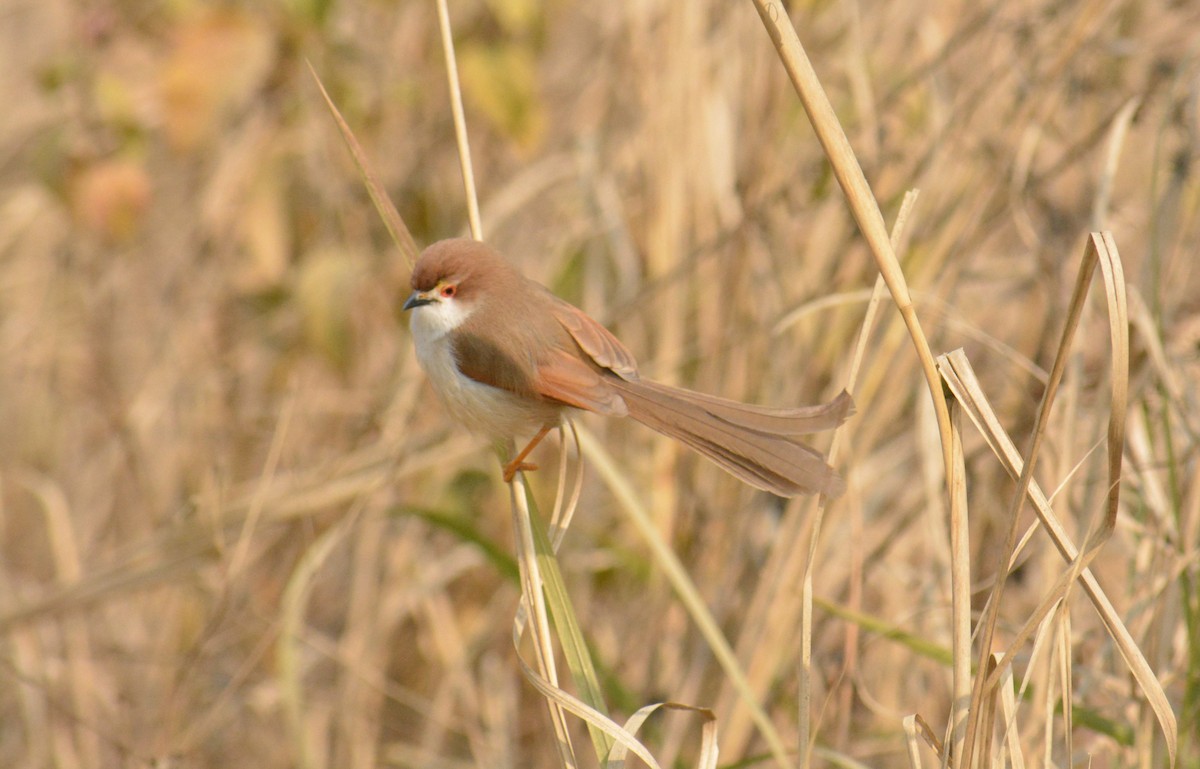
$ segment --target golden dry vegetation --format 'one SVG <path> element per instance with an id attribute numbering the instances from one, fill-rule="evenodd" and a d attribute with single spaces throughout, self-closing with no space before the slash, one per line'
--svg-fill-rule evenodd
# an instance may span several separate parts
<path id="1" fill-rule="evenodd" d="M 147 3 L 7 0 L 0 11 L 0 766 L 11 767 L 544 767 L 560 762 L 544 700 L 522 677 L 511 635 L 519 595 L 508 496 L 488 448 L 451 426 L 416 366 L 397 303 L 406 295 L 407 266 L 388 237 L 304 62 L 312 62 L 419 244 L 465 232 L 466 212 L 434 2 Z M 1120 517 L 1091 569 L 1162 686 L 1179 726 L 1179 766 L 1200 762 L 1200 400 L 1200 107 L 1200 4 L 1163 0 L 791 3 L 789 12 L 890 224 L 907 189 L 921 189 L 898 253 L 934 354 L 963 347 L 1003 425 L 1025 449 L 1090 230 L 1112 230 L 1128 280 L 1131 359 Z M 787 405 L 833 397 L 844 385 L 877 269 L 752 2 L 452 2 L 451 9 L 486 238 L 527 271 L 611 326 L 654 378 L 749 401 Z M 866 350 L 838 460 L 852 491 L 826 508 L 812 564 L 812 759 L 820 765 L 908 766 L 904 716 L 918 713 L 941 739 L 952 707 L 950 538 L 941 448 L 928 390 L 898 311 L 885 301 Z M 786 503 L 749 489 L 638 426 L 585 418 L 682 562 L 750 677 L 757 700 L 793 751 L 799 736 L 800 576 L 817 516 L 812 499 Z M 558 560 L 613 717 L 665 698 L 715 709 L 722 766 L 774 766 L 763 736 L 611 488 L 589 465 L 579 509 Z M 995 764 L 1166 767 L 1160 724 L 1089 599 L 1076 588 L 1014 657 L 1016 716 L 992 735 Z M 1069 353 L 1035 474 L 1076 543 L 1101 524 L 1105 495 L 1111 335 L 1098 281 Z M 1007 532 L 1014 484 L 970 422 L 963 419 L 973 609 L 981 617 Z M 1036 530 L 1002 593 L 993 648 L 1002 651 L 1068 566 Z M 694 714 L 655 715 L 639 735 L 663 767 L 697 764 L 700 722 Z M 596 765 L 582 723 L 570 720 L 582 766 Z M 531 479 L 544 510 L 553 502 L 554 472 Z M 924 767 L 939 760 L 923 742 L 916 747 Z M 1026 504 L 1017 530 L 1036 521 Z"/>

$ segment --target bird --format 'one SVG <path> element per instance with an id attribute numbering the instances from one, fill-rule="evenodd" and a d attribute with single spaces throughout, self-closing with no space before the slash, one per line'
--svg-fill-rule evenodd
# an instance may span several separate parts
<path id="1" fill-rule="evenodd" d="M 820 453 L 799 441 L 798 436 L 835 428 L 853 413 L 853 398 L 844 390 L 829 403 L 795 408 L 777 408 L 753 405 L 662 384 L 640 377 L 634 356 L 611 332 L 591 317 L 526 276 L 482 240 L 454 238 L 435 242 L 420 253 L 411 273 L 412 292 L 402 306 L 409 313 L 414 352 L 434 389 L 452 416 L 473 432 L 508 443 L 532 433 L 532 438 L 503 468 L 504 481 L 511 482 L 516 473 L 537 468 L 526 460 L 533 448 L 574 410 L 632 419 L 699 452 L 744 483 L 783 497 L 814 493 L 835 497 L 845 492 L 845 482 Z"/>

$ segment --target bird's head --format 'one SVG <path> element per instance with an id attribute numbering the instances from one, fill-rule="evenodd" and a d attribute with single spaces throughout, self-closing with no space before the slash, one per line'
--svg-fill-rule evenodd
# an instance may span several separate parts
<path id="1" fill-rule="evenodd" d="M 499 255 L 482 242 L 466 239 L 449 239 L 435 243 L 424 250 L 414 266 L 411 282 L 413 291 L 402 306 L 404 311 L 413 311 L 413 329 L 437 336 L 452 331 L 464 322 L 486 297 L 487 293 L 498 289 L 512 270 Z"/>

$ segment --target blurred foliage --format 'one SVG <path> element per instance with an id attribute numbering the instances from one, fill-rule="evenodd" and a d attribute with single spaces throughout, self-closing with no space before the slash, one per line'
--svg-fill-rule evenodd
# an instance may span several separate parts
<path id="1" fill-rule="evenodd" d="M 71 178 L 68 191 L 73 213 L 81 226 L 108 243 L 116 243 L 130 240 L 139 228 L 151 198 L 151 182 L 145 168 L 137 162 L 114 158 L 80 168 Z"/>
<path id="2" fill-rule="evenodd" d="M 480 115 L 493 123 L 498 132 L 511 138 L 526 152 L 536 151 L 545 131 L 545 115 L 537 96 L 535 86 L 535 54 L 524 45 L 500 44 L 463 45 L 458 50 L 464 94 L 478 110 Z"/>
<path id="3" fill-rule="evenodd" d="M 337 249 L 308 255 L 302 263 L 296 291 L 298 303 L 303 314 L 307 342 L 337 369 L 343 371 L 349 366 L 351 351 L 351 314 L 356 301 L 356 289 L 359 278 L 361 261 Z"/>
<path id="4" fill-rule="evenodd" d="M 232 8 L 204 9 L 189 13 L 177 21 L 168 38 L 168 54 L 160 66 L 158 87 L 162 104 L 162 128 L 169 144 L 178 151 L 191 151 L 212 138 L 223 122 L 234 112 L 245 109 L 250 99 L 259 94 L 274 65 L 276 41 L 274 33 L 262 19 Z"/>

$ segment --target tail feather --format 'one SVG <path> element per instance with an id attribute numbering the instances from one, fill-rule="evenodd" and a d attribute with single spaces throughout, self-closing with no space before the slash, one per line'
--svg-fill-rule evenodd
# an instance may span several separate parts
<path id="1" fill-rule="evenodd" d="M 755 405 L 661 384 L 647 380 L 639 380 L 635 383 L 647 390 L 697 405 L 714 417 L 739 427 L 770 435 L 784 435 L 791 436 L 819 432 L 837 427 L 855 412 L 852 397 L 844 390 L 829 403 L 791 408 L 780 408 Z"/>
<path id="2" fill-rule="evenodd" d="M 797 440 L 796 435 L 827 429 L 841 423 L 854 410 L 850 396 L 844 392 L 828 404 L 800 409 L 776 409 L 745 404 L 643 380 L 619 381 L 612 382 L 627 404 L 631 417 L 660 433 L 676 439 L 707 457 L 746 483 L 782 496 L 816 493 L 839 497 L 845 490 L 845 482 L 825 461 L 821 454 Z"/>

